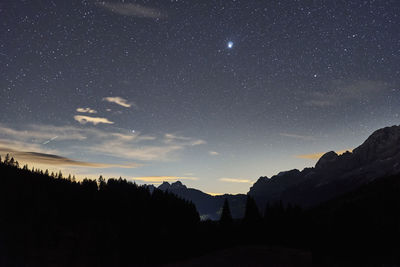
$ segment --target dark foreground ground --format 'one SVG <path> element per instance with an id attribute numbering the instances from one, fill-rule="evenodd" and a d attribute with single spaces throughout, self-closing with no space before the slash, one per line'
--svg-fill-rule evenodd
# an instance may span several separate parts
<path id="1" fill-rule="evenodd" d="M 278 247 L 252 246 L 248 246 L 244 247 L 236 247 L 213 252 L 199 257 L 164 265 L 164 267 L 184 267 L 188 266 L 193 267 L 201 266 L 214 267 L 254 267 L 304 267 L 308 266 L 317 267 L 370 267 L 400 267 L 400 265 L 392 264 L 387 264 L 365 263 L 367 262 L 359 263 L 355 262 L 317 263 L 313 260 L 312 253 L 308 251 Z"/>
<path id="2" fill-rule="evenodd" d="M 301 267 L 312 266 L 312 256 L 310 252 L 292 249 L 273 247 L 266 247 L 251 246 L 247 247 L 238 247 L 226 249 L 210 253 L 200 257 L 166 265 L 167 267 L 184 266 L 227 266 L 231 267 L 236 266 L 261 266 L 284 267 L 292 267 L 290 266 Z"/>

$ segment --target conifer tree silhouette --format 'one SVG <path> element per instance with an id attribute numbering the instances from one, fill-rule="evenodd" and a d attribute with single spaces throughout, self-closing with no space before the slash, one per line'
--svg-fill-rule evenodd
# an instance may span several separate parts
<path id="1" fill-rule="evenodd" d="M 230 209 L 228 200 L 226 199 L 225 198 L 224 203 L 222 209 L 222 211 L 220 219 L 220 224 L 223 226 L 229 226 L 231 225 L 233 221 Z"/>
<path id="2" fill-rule="evenodd" d="M 243 223 L 247 225 L 256 225 L 261 223 L 262 219 L 262 218 L 259 212 L 257 205 L 255 201 L 252 197 L 248 195 L 247 198 L 246 202 L 245 215 L 243 219 Z"/>

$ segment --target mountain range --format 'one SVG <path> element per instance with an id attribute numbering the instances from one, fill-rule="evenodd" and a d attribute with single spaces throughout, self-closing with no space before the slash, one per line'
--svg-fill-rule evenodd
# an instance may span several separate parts
<path id="1" fill-rule="evenodd" d="M 164 182 L 157 188 L 163 191 L 167 191 L 172 193 L 184 199 L 192 201 L 195 205 L 200 215 L 202 220 L 208 219 L 215 220 L 219 220 L 224 200 L 226 199 L 228 200 L 233 218 L 242 218 L 244 215 L 246 198 L 246 194 L 238 194 L 234 195 L 228 194 L 213 196 L 196 189 L 188 188 L 179 181 L 171 184 L 167 182 Z"/>
<path id="2" fill-rule="evenodd" d="M 325 153 L 318 161 L 314 167 L 306 168 L 301 171 L 296 169 L 281 172 L 271 178 L 261 177 L 251 187 L 247 194 L 255 199 L 262 213 L 266 204 L 280 201 L 297 205 L 307 208 L 315 206 L 321 203 L 356 189 L 362 185 L 367 184 L 381 177 L 400 174 L 400 126 L 393 126 L 377 130 L 364 141 L 359 147 L 355 148 L 352 152 L 348 151 L 340 155 L 332 151 Z M 170 184 L 166 181 L 158 187 L 158 189 L 171 192 L 194 203 L 203 219 L 218 219 L 224 199 L 228 200 L 234 219 L 243 217 L 246 199 L 245 194 L 212 196 L 199 190 L 185 187 L 180 181 Z"/>

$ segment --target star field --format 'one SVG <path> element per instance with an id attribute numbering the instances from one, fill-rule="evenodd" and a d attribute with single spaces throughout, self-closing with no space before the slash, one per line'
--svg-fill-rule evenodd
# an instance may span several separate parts
<path id="1" fill-rule="evenodd" d="M 119 175 L 129 178 L 139 177 L 170 176 L 188 178 L 185 183 L 209 192 L 246 192 L 250 184 L 221 182 L 223 178 L 254 181 L 260 176 L 274 174 L 281 170 L 310 166 L 316 161 L 300 159 L 298 155 L 354 148 L 374 130 L 387 125 L 399 124 L 400 102 L 400 2 L 394 1 L 251 1 L 236 0 L 226 1 L 88 1 L 18 1 L 0 2 L 0 107 L 0 146 L 19 150 L 29 148 L 45 153 L 67 156 L 77 160 L 113 164 L 135 162 L 135 168 L 80 169 L 68 167 L 70 171 L 83 175 L 100 174 Z M 72 138 L 62 137 L 66 130 Z M 39 136 L 50 132 L 43 141 Z M 42 144 L 56 136 L 50 143 Z"/>

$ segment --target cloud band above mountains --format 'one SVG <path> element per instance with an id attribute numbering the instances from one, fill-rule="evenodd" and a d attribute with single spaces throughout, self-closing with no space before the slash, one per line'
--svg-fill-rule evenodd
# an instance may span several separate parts
<path id="1" fill-rule="evenodd" d="M 124 3 L 108 2 L 102 1 L 104 2 L 97 2 L 96 5 L 116 14 L 125 16 L 129 16 L 141 18 L 145 18 L 158 19 L 166 18 L 167 16 L 165 13 L 155 8 L 146 7 L 138 4 L 128 3 Z"/>
<path id="2" fill-rule="evenodd" d="M 42 164 L 54 166 L 69 166 L 78 167 L 101 168 L 109 168 L 113 167 L 126 168 L 136 168 L 142 165 L 135 163 L 126 165 L 118 164 L 110 164 L 89 162 L 79 161 L 57 155 L 44 153 L 36 152 L 21 151 L 6 147 L 0 147 L 0 154 L 5 154 L 9 153 L 10 155 L 14 157 L 18 160 L 24 162 L 28 162 L 31 164 Z"/>

